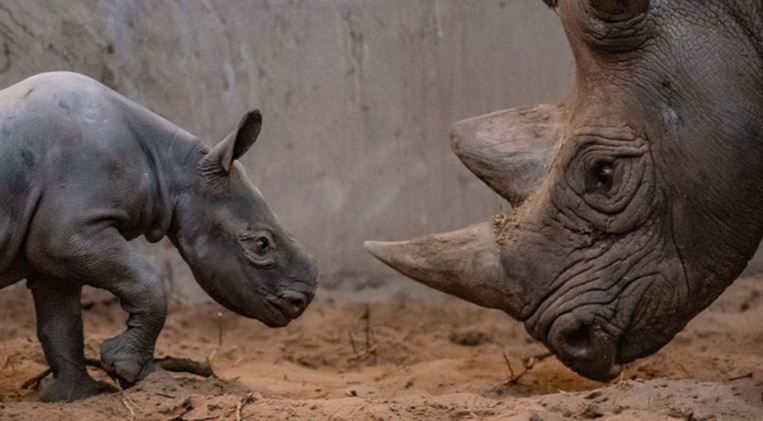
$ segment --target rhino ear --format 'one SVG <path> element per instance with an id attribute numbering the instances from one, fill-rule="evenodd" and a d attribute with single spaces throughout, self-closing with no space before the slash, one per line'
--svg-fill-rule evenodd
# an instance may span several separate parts
<path id="1" fill-rule="evenodd" d="M 241 157 L 256 141 L 260 132 L 262 125 L 262 117 L 259 110 L 254 110 L 244 115 L 241 120 L 237 129 L 233 131 L 208 152 L 204 160 L 207 167 L 211 166 L 222 170 L 227 173 L 230 172 L 233 162 Z"/>

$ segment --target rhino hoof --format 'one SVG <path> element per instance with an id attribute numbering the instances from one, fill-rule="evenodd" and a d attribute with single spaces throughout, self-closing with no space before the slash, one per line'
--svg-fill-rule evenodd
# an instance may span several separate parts
<path id="1" fill-rule="evenodd" d="M 40 400 L 43 402 L 70 402 L 83 399 L 103 393 L 111 393 L 118 390 L 110 384 L 94 380 L 88 376 L 74 380 L 62 378 L 56 379 L 40 393 Z"/>
<path id="2" fill-rule="evenodd" d="M 153 368 L 153 352 L 142 353 L 131 350 L 129 346 L 123 346 L 126 338 L 120 336 L 108 340 L 103 343 L 101 349 L 101 359 L 103 368 L 111 375 L 115 377 L 123 388 L 127 388 L 132 386 L 151 372 Z"/>

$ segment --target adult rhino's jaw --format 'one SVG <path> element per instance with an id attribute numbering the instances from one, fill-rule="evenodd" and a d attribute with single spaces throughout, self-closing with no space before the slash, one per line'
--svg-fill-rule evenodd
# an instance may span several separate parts
<path id="1" fill-rule="evenodd" d="M 454 232 L 429 236 L 408 241 L 394 242 L 365 242 L 364 246 L 372 255 L 399 272 L 430 287 L 485 307 L 503 310 L 517 319 L 523 307 L 522 293 L 515 284 L 507 282 L 501 261 L 501 249 L 497 243 L 491 223 L 482 223 Z"/>

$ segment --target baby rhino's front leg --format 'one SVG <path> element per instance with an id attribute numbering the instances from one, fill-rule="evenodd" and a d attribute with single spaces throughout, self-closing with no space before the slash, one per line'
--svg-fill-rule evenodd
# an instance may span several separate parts
<path id="1" fill-rule="evenodd" d="M 67 279 L 77 279 L 86 284 L 109 291 L 119 298 L 123 309 L 129 313 L 126 330 L 117 336 L 105 341 L 101 348 L 101 361 L 106 370 L 116 375 L 128 384 L 134 383 L 146 376 L 152 368 L 155 344 L 166 318 L 166 300 L 160 279 L 147 262 L 132 249 L 118 231 L 112 227 L 96 228 L 81 227 L 75 234 L 66 236 L 64 242 L 52 241 L 57 246 L 43 254 L 52 261 L 43 263 L 51 264 L 56 270 L 68 274 Z"/>
<path id="2" fill-rule="evenodd" d="M 92 264 L 90 285 L 110 291 L 119 298 L 122 308 L 129 314 L 126 330 L 117 336 L 107 340 L 101 345 L 101 359 L 105 369 L 115 374 L 128 383 L 133 384 L 147 375 L 152 368 L 155 345 L 166 318 L 166 299 L 160 278 L 143 258 L 134 252 L 116 230 L 107 230 L 95 243 L 100 262 Z"/>

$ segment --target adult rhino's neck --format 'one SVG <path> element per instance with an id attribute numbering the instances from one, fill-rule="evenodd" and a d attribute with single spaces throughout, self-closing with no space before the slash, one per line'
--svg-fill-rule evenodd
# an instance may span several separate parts
<path id="1" fill-rule="evenodd" d="M 728 14 L 739 29 L 739 35 L 748 38 L 755 49 L 761 64 L 763 64 L 763 8 L 760 7 L 760 1 L 742 0 L 730 0 L 728 7 Z"/>
<path id="2" fill-rule="evenodd" d="M 195 137 L 180 129 L 173 126 L 173 130 L 163 130 L 162 135 L 139 136 L 140 145 L 153 181 L 143 210 L 144 222 L 144 228 L 143 233 L 149 241 L 156 242 L 162 239 L 170 232 L 177 206 L 179 195 L 188 188 L 189 182 L 194 179 L 198 160 L 205 148 Z"/>

